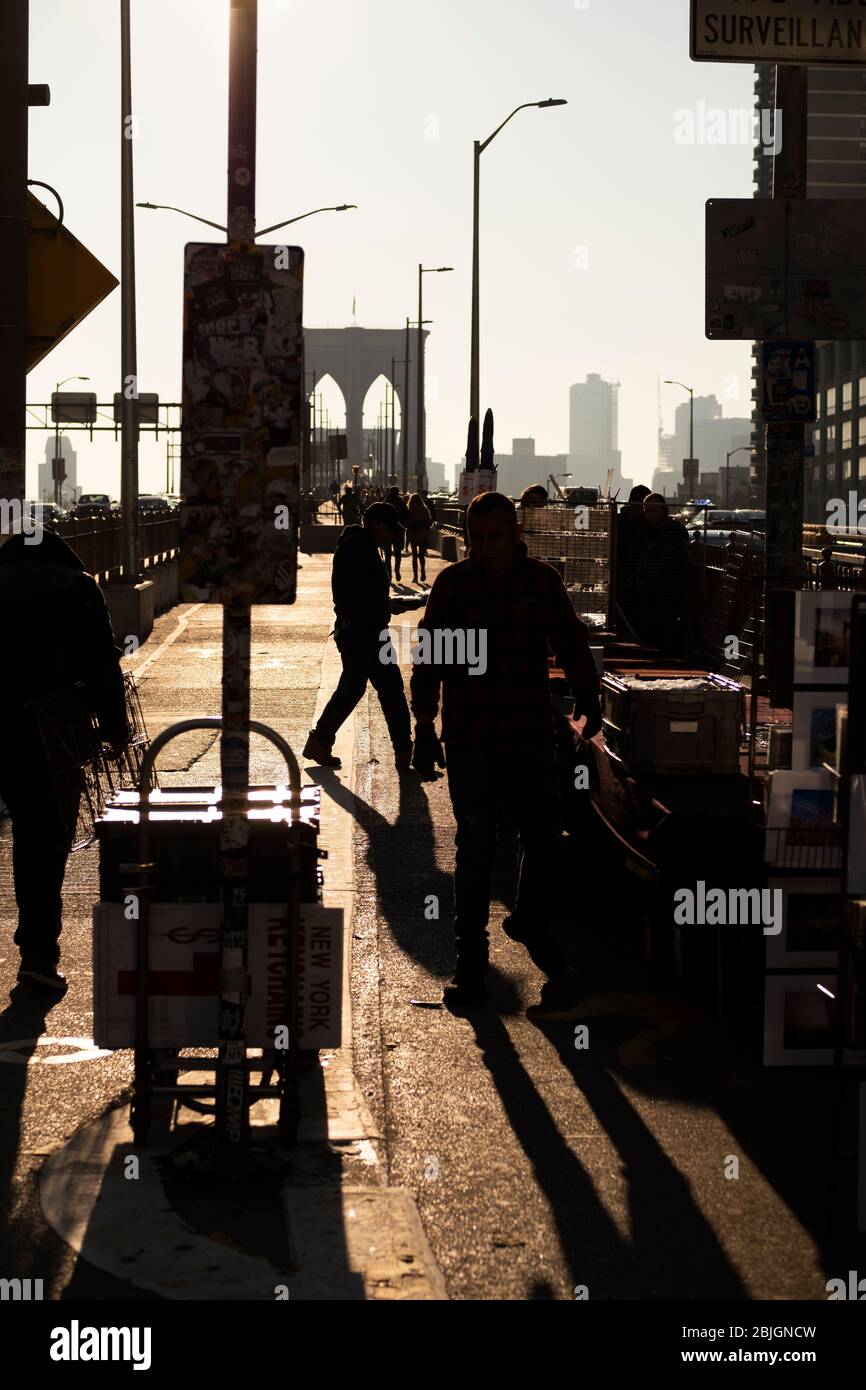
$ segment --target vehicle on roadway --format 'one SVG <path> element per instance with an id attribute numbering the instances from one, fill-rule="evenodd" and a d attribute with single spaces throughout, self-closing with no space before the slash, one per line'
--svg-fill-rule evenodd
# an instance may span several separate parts
<path id="1" fill-rule="evenodd" d="M 80 519 L 99 518 L 110 519 L 118 515 L 118 509 L 108 494 L 100 493 L 82 493 L 75 505 L 71 510 L 70 515 L 73 519 Z"/>

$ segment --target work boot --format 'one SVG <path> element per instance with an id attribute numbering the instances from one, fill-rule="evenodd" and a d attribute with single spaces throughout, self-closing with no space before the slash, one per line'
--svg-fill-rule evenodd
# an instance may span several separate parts
<path id="1" fill-rule="evenodd" d="M 504 919 L 502 926 L 505 933 L 511 940 L 523 945 L 535 965 L 552 980 L 565 974 L 568 969 L 568 961 L 561 949 L 543 925 L 534 924 L 520 914 L 512 913 Z"/>
<path id="2" fill-rule="evenodd" d="M 19 983 L 25 984 L 34 989 L 62 996 L 69 986 L 66 977 L 53 962 L 27 958 L 22 958 L 17 977 Z"/>
<path id="3" fill-rule="evenodd" d="M 311 731 L 302 755 L 306 759 L 318 766 L 331 769 L 340 769 L 342 765 L 341 760 L 332 755 L 330 746 L 326 745 L 314 729 Z"/>

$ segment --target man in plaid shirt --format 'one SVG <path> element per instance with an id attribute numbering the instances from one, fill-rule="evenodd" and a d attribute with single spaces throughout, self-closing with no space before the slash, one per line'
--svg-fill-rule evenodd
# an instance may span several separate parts
<path id="1" fill-rule="evenodd" d="M 592 737 L 601 727 L 597 677 L 585 626 L 577 619 L 561 579 L 550 565 L 528 556 L 513 502 L 502 494 L 483 494 L 475 499 L 466 513 L 470 558 L 438 574 L 419 631 L 421 642 L 411 681 L 411 703 L 417 726 L 413 764 L 424 779 L 435 778 L 435 766 L 446 766 L 442 743 L 446 747 L 449 791 L 456 820 L 455 919 L 457 970 L 445 993 L 448 1003 L 472 1003 L 484 995 L 487 965 L 490 888 L 498 813 L 504 809 L 519 835 L 521 854 L 519 885 L 514 909 L 503 925 L 508 936 L 524 944 L 533 960 L 551 980 L 566 974 L 567 961 L 547 930 L 550 858 L 560 824 L 547 648 L 551 649 L 575 696 L 575 718 L 586 717 L 585 737 Z M 463 648 L 484 653 L 484 663 L 443 664 L 443 649 L 453 655 L 458 634 L 474 634 Z M 434 729 L 442 690 L 442 742 Z"/>

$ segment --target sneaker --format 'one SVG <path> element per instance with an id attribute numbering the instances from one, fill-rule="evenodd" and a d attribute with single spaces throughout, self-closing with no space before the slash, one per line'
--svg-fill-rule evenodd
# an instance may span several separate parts
<path id="1" fill-rule="evenodd" d="M 302 755 L 306 759 L 318 766 L 333 769 L 340 769 L 342 765 L 341 760 L 333 756 L 330 750 L 319 737 L 315 731 L 311 731 Z"/>
<path id="2" fill-rule="evenodd" d="M 53 964 L 49 962 L 22 961 L 17 977 L 19 983 L 26 984 L 33 988 L 48 991 L 58 995 L 64 994 L 69 986 L 64 974 Z"/>
<path id="3" fill-rule="evenodd" d="M 410 746 L 409 750 L 404 750 L 399 752 L 395 752 L 395 766 L 398 773 L 407 773 L 411 771 L 413 750 Z"/>

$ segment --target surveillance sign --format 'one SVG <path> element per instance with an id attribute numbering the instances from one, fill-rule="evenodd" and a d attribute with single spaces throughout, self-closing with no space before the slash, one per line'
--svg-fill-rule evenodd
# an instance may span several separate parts
<path id="1" fill-rule="evenodd" d="M 855 65 L 866 62 L 866 2 L 860 0 L 692 0 L 690 55 L 694 61 L 723 61 L 753 63 L 826 64 Z"/>

